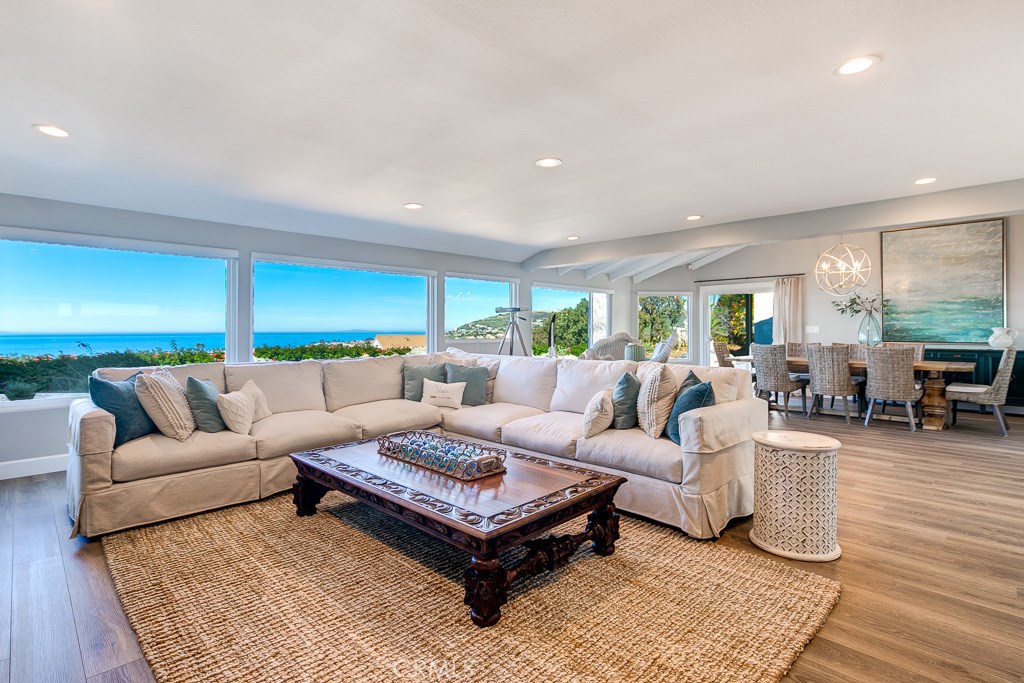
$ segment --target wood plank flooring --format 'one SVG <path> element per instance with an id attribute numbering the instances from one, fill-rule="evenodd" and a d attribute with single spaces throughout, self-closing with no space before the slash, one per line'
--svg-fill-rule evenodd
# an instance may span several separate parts
<path id="1" fill-rule="evenodd" d="M 908 433 L 905 423 L 878 423 L 869 428 L 824 415 L 808 421 L 794 412 L 788 420 L 773 411 L 770 427 L 824 433 L 843 441 L 839 462 L 839 536 L 844 555 L 837 562 L 822 564 L 775 560 L 835 578 L 843 583 L 843 597 L 821 631 L 802 654 L 786 680 L 803 683 L 851 681 L 1024 681 L 1024 418 L 1010 417 L 1010 437 L 998 437 L 992 415 L 963 415 L 955 431 Z M 71 528 L 65 513 L 63 473 L 0 482 L 0 683 L 59 683 L 64 681 L 98 683 L 148 683 L 154 680 L 119 604 L 99 543 L 67 538 Z M 747 540 L 750 518 L 730 525 L 718 543 L 764 555 Z"/>

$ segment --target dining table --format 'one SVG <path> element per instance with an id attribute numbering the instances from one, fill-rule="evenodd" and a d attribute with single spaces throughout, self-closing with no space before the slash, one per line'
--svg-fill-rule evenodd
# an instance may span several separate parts
<path id="1" fill-rule="evenodd" d="M 913 369 L 926 375 L 923 384 L 924 392 L 921 400 L 923 409 L 923 429 L 938 431 L 949 428 L 949 413 L 945 390 L 948 375 L 973 372 L 976 366 L 975 362 L 929 360 L 915 360 Z M 787 357 L 787 366 L 790 371 L 806 373 L 809 367 L 807 357 Z M 867 368 L 867 361 L 863 359 L 851 359 L 848 364 L 852 374 L 865 375 Z M 731 360 L 748 363 L 752 363 L 752 356 L 733 356 Z"/>

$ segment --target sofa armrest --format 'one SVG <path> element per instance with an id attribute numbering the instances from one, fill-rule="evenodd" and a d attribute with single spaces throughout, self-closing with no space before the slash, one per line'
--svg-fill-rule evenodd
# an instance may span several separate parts
<path id="1" fill-rule="evenodd" d="M 694 453 L 713 453 L 749 440 L 753 432 L 768 430 L 768 403 L 760 398 L 746 398 L 689 411 L 679 416 L 679 430 L 682 451 Z"/>
<path id="2" fill-rule="evenodd" d="M 89 399 L 78 399 L 71 403 L 69 413 L 69 458 L 75 462 L 69 462 L 68 474 L 69 488 L 72 488 L 72 477 L 77 478 L 73 487 L 80 491 L 87 491 L 111 485 L 111 459 L 114 448 L 115 432 L 115 420 L 112 414 L 98 407 Z"/>

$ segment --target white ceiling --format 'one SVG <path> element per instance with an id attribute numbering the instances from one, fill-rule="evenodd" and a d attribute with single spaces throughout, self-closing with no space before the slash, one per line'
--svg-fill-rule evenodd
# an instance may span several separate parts
<path id="1" fill-rule="evenodd" d="M 1018 0 L 796 0 L 732 2 L 646 0 L 642 3 L 584 0 L 538 3 L 461 0 L 390 2 L 195 0 L 5 0 L 0 6 L 0 192 L 517 260 L 581 236 L 576 244 L 862 202 L 1024 177 L 1023 3 Z M 829 73 L 838 62 L 859 54 L 881 54 L 882 64 L 861 76 L 838 78 Z M 29 127 L 38 121 L 64 126 L 73 135 L 64 142 L 43 137 Z M 566 160 L 561 169 L 541 170 L 532 162 L 546 155 Z M 939 182 L 919 189 L 912 180 L 937 175 Z M 400 207 L 412 200 L 427 206 L 415 214 Z M 708 218 L 690 225 L 682 218 L 695 212 Z"/>

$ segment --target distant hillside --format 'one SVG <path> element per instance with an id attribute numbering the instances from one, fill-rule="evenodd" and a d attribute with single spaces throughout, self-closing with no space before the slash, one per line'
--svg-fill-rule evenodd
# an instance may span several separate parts
<path id="1" fill-rule="evenodd" d="M 508 320 L 508 315 L 494 315 L 481 319 L 466 323 L 446 333 L 447 338 L 455 339 L 460 338 L 476 338 L 499 339 L 503 336 Z M 531 320 L 531 326 L 547 326 L 553 311 L 532 311 L 519 315 L 529 316 Z"/>

